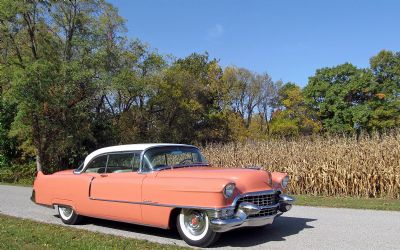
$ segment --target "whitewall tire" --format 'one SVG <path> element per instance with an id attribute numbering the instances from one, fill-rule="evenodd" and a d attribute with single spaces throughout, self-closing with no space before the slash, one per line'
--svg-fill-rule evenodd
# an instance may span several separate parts
<path id="1" fill-rule="evenodd" d="M 210 226 L 210 222 L 207 214 L 203 211 L 188 209 L 182 209 L 180 213 L 177 217 L 177 228 L 180 235 L 183 240 L 187 243 L 192 246 L 201 247 L 206 247 L 214 243 L 219 238 L 220 234 L 213 231 Z"/>
<path id="2" fill-rule="evenodd" d="M 61 219 L 63 223 L 70 225 L 78 224 L 81 221 L 82 217 L 77 214 L 73 209 L 72 207 L 68 206 L 58 205 L 57 208 L 60 218 Z"/>

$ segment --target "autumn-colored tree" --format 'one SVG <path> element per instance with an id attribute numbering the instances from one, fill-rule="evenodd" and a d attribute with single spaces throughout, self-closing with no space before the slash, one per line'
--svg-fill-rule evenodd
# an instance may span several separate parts
<path id="1" fill-rule="evenodd" d="M 319 132 L 321 128 L 320 124 L 316 118 L 313 112 L 306 103 L 304 98 L 303 93 L 299 86 L 292 83 L 286 83 L 279 91 L 279 108 L 275 112 L 272 119 L 271 124 L 270 133 L 271 135 L 286 136 L 295 136 L 300 134 L 304 135 L 308 135 Z"/>

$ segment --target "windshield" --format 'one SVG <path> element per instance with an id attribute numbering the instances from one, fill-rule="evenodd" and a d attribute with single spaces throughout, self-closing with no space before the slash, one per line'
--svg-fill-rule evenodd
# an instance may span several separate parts
<path id="1" fill-rule="evenodd" d="M 168 168 L 189 166 L 208 165 L 207 161 L 205 159 L 197 148 L 188 146 L 166 146 L 164 147 L 158 147 L 147 150 L 144 155 L 143 162 L 143 170 L 145 171 L 158 170 Z"/>

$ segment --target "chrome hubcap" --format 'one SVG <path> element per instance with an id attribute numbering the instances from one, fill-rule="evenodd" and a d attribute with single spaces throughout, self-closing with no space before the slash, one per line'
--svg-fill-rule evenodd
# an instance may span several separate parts
<path id="1" fill-rule="evenodd" d="M 65 217 L 70 217 L 72 213 L 73 212 L 71 208 L 65 207 L 61 207 L 60 209 L 62 213 Z"/>
<path id="2" fill-rule="evenodd" d="M 201 234 L 204 232 L 206 225 L 206 219 L 204 214 L 198 211 L 194 211 L 192 210 L 185 213 L 184 218 L 184 224 L 186 228 L 192 235 L 196 235 L 196 236 Z"/>

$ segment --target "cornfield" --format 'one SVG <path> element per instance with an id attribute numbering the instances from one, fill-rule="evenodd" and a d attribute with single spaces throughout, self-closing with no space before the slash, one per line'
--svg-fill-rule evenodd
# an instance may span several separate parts
<path id="1" fill-rule="evenodd" d="M 400 134 L 388 134 L 381 136 L 366 137 L 357 141 L 353 138 L 338 137 L 326 138 L 322 137 L 302 138 L 290 141 L 277 139 L 259 142 L 233 143 L 227 144 L 210 144 L 203 148 L 202 151 L 210 163 L 216 166 L 234 167 L 258 166 L 273 171 L 279 171 L 288 173 L 291 179 L 288 190 L 292 194 L 308 194 L 334 196 L 375 197 L 400 198 Z"/>

